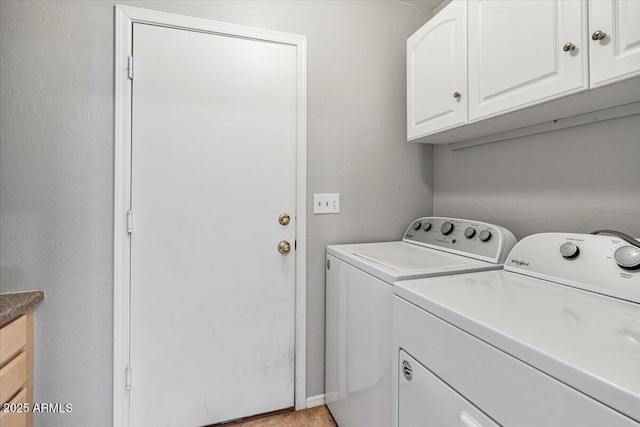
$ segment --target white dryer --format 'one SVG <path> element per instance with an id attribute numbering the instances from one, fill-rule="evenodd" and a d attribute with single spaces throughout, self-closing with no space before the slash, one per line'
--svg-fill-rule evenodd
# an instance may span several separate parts
<path id="1" fill-rule="evenodd" d="M 394 376 L 395 401 L 394 424 L 399 426 L 478 427 L 496 426 L 517 427 L 640 427 L 640 252 L 639 243 L 627 237 L 564 233 L 544 233 L 526 237 L 515 246 L 505 263 L 504 270 L 397 282 L 394 288 L 394 346 L 396 350 Z"/>
<path id="2" fill-rule="evenodd" d="M 447 275 L 499 269 L 516 240 L 512 233 L 502 227 L 477 221 L 435 217 L 426 217 L 415 220 L 405 232 L 402 241 L 328 246 L 326 260 L 326 327 L 325 400 L 339 427 L 390 427 L 392 420 L 392 347 L 391 334 L 393 283 L 398 280 Z"/>

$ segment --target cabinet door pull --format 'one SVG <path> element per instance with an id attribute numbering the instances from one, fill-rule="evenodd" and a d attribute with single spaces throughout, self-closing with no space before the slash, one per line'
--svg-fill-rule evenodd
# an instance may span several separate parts
<path id="1" fill-rule="evenodd" d="M 573 43 L 569 42 L 563 46 L 563 50 L 566 52 L 568 52 L 573 51 L 576 47 Z"/>
<path id="2" fill-rule="evenodd" d="M 605 32 L 598 30 L 594 32 L 591 37 L 593 41 L 603 40 L 607 36 Z"/>

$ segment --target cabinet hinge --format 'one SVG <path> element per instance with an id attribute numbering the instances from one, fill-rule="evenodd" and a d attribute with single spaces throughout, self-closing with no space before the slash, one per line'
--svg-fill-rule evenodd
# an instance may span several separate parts
<path id="1" fill-rule="evenodd" d="M 130 210 L 128 210 L 126 214 L 127 218 L 127 233 L 132 233 L 133 225 L 133 212 Z"/>
<path id="2" fill-rule="evenodd" d="M 128 57 L 128 68 L 127 66 L 128 72 L 128 78 L 131 80 L 133 80 L 133 58 L 130 54 Z"/>
<path id="3" fill-rule="evenodd" d="M 126 379 L 126 389 L 129 390 L 131 389 L 131 366 L 129 365 L 127 365 L 125 369 Z"/>

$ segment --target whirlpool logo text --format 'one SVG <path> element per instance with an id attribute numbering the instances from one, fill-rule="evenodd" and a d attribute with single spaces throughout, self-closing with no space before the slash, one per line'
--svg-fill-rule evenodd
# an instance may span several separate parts
<path id="1" fill-rule="evenodd" d="M 520 267 L 523 266 L 529 266 L 529 262 L 524 261 L 520 260 L 512 259 L 511 262 L 513 264 Z"/>

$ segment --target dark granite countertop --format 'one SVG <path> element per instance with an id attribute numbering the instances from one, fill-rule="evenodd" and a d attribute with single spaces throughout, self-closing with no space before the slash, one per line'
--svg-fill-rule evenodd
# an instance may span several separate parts
<path id="1" fill-rule="evenodd" d="M 44 299 L 44 291 L 31 291 L 28 292 L 0 294 L 0 327 L 8 323 L 26 312 L 30 308 Z"/>

